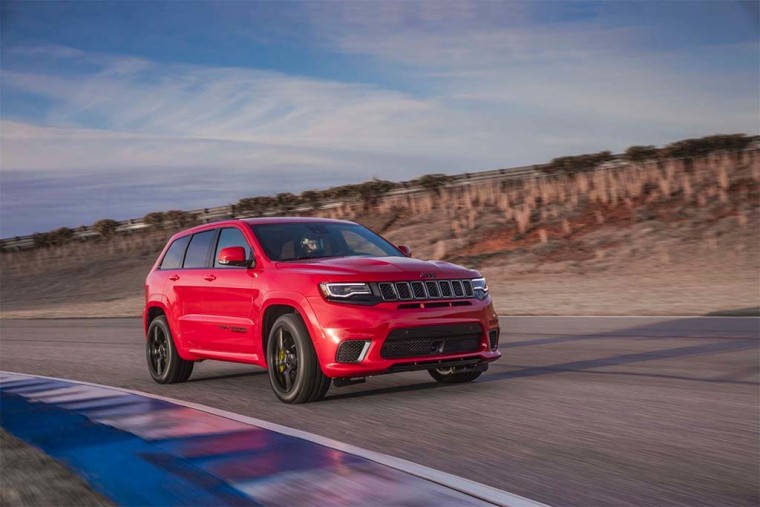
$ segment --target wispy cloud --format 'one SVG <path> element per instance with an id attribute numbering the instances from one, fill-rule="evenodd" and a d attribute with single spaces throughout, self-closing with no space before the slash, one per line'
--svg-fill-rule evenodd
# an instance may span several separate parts
<path id="1" fill-rule="evenodd" d="M 599 149 L 618 150 L 635 143 L 658 143 L 721 131 L 758 132 L 758 43 L 729 38 L 693 44 L 659 40 L 653 49 L 653 28 L 634 23 L 602 21 L 598 12 L 561 4 L 562 16 L 552 11 L 554 3 L 458 2 L 309 3 L 284 18 L 289 24 L 267 29 L 265 40 L 276 45 L 281 38 L 308 43 L 326 61 L 338 54 L 357 59 L 376 76 L 385 72 L 389 79 L 312 76 L 245 66 L 200 65 L 88 50 L 53 44 L 3 47 L 4 67 L 0 80 L 4 113 L 2 122 L 3 234 L 50 228 L 61 216 L 80 223 L 106 215 L 121 216 L 166 207 L 210 206 L 272 191 L 295 191 L 379 176 L 398 180 L 430 172 L 468 171 L 545 161 L 554 156 Z M 154 182 L 139 189 L 141 196 L 107 214 L 105 208 L 52 215 L 33 210 L 36 201 L 65 209 L 69 194 L 51 192 L 51 180 L 59 189 L 86 185 L 112 200 L 126 189 L 136 190 L 134 177 Z"/>

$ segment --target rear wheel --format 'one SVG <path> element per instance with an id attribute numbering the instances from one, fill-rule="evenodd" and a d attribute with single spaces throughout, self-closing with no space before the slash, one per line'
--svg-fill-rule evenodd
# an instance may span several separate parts
<path id="1" fill-rule="evenodd" d="M 176 383 L 188 380 L 193 370 L 194 362 L 182 359 L 178 354 L 168 325 L 165 316 L 159 316 L 152 320 L 148 330 L 148 335 L 146 343 L 146 354 L 149 371 L 154 381 L 161 384 Z"/>
<path id="2" fill-rule="evenodd" d="M 330 378 L 324 375 L 319 364 L 310 336 L 300 316 L 294 313 L 283 315 L 276 320 L 269 334 L 267 345 L 267 360 L 270 383 L 274 392 L 281 401 L 292 404 L 318 401 L 324 397 L 330 385 Z"/>
<path id="3" fill-rule="evenodd" d="M 448 367 L 446 368 L 438 368 L 427 370 L 433 379 L 440 383 L 452 384 L 457 383 L 464 383 L 473 381 L 482 375 L 482 371 L 474 371 L 465 369 L 465 368 Z"/>

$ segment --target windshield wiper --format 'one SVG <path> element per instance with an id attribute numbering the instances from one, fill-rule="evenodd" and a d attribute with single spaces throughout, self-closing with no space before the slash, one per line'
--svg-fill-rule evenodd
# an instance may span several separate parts
<path id="1" fill-rule="evenodd" d="M 343 256 L 326 256 L 314 257 L 303 256 L 299 257 L 295 257 L 291 259 L 285 259 L 278 261 L 281 262 L 288 262 L 300 260 L 317 260 L 330 258 L 345 257 Z"/>

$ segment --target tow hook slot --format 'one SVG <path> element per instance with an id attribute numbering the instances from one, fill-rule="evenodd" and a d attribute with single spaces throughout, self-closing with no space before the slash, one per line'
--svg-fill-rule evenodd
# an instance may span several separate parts
<path id="1" fill-rule="evenodd" d="M 343 387 L 351 385 L 365 383 L 366 381 L 366 377 L 347 377 L 343 378 L 333 378 L 333 385 L 336 387 Z"/>

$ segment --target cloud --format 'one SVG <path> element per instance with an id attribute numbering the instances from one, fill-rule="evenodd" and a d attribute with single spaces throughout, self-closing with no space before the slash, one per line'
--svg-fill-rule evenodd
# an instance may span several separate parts
<path id="1" fill-rule="evenodd" d="M 198 65 L 95 52 L 54 45 L 3 48 L 4 66 L 1 78 L 3 112 L 1 157 L 3 234 L 15 233 L 89 222 L 102 216 L 123 217 L 169 207 L 186 208 L 224 204 L 245 196 L 326 186 L 371 178 L 404 179 L 431 172 L 461 172 L 542 162 L 556 156 L 603 149 L 620 150 L 632 144 L 656 144 L 718 132 L 758 132 L 758 50 L 756 41 L 724 40 L 652 49 L 649 39 L 652 30 L 633 23 L 602 23 L 597 12 L 580 12 L 571 22 L 547 11 L 546 3 L 458 2 L 308 3 L 299 12 L 289 11 L 291 26 L 268 30 L 265 39 L 276 46 L 279 37 L 295 37 L 327 60 L 337 53 L 359 59 L 355 79 L 312 77 L 256 68 Z M 389 76 L 387 82 L 364 83 L 361 66 Z M 86 192 L 94 193 L 96 200 L 76 198 Z"/>
<path id="2" fill-rule="evenodd" d="M 729 5 L 717 10 L 707 5 L 714 27 L 720 34 L 695 35 L 691 29 L 668 25 L 669 16 L 684 14 L 663 8 L 647 9 L 663 17 L 643 20 L 629 12 L 617 13 L 614 23 L 597 11 L 626 11 L 625 6 L 597 6 L 592 13 L 569 23 L 565 17 L 550 16 L 548 10 L 573 8 L 567 4 L 474 2 L 458 2 L 458 10 L 438 3 L 426 4 L 428 9 L 416 10 L 416 4 L 392 3 L 370 9 L 355 9 L 341 2 L 331 2 L 327 8 L 320 4 L 310 11 L 312 23 L 327 45 L 343 53 L 368 56 L 387 65 L 392 63 L 413 67 L 418 75 L 424 75 L 439 100 L 451 103 L 472 101 L 507 111 L 529 108 L 538 116 L 553 116 L 564 125 L 589 123 L 590 118 L 599 125 L 613 123 L 627 132 L 631 141 L 643 131 L 647 123 L 655 123 L 675 132 L 696 125 L 716 131 L 757 131 L 760 108 L 756 84 L 760 78 L 760 55 L 756 34 L 735 25 L 733 38 L 717 25 L 736 21 Z"/>

